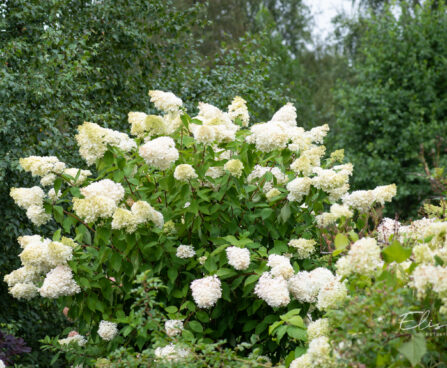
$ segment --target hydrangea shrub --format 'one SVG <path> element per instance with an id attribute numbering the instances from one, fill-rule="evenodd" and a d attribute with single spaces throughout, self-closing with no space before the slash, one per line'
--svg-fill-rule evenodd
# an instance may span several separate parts
<path id="1" fill-rule="evenodd" d="M 396 194 L 395 184 L 349 193 L 349 179 L 353 171 L 352 165 L 344 162 L 342 149 L 327 155 L 323 140 L 329 129 L 326 125 L 307 131 L 297 125 L 297 115 L 293 104 L 287 103 L 266 123 L 250 124 L 250 116 L 243 99 L 237 96 L 225 112 L 207 103 L 198 103 L 198 116 L 190 117 L 182 106 L 182 100 L 170 92 L 150 91 L 150 98 L 161 115 L 148 115 L 142 112 L 129 112 L 130 136 L 87 122 L 78 127 L 76 138 L 80 152 L 89 169 L 68 168 L 55 157 L 28 157 L 19 161 L 23 169 L 40 178 L 41 187 L 11 189 L 11 195 L 34 224 L 41 225 L 53 219 L 61 226 L 50 240 L 34 235 L 20 237 L 22 267 L 4 277 L 13 296 L 23 299 L 40 297 L 57 299 L 78 330 L 67 338 L 81 345 L 110 341 L 110 349 L 123 340 L 140 350 L 146 347 L 151 330 L 137 327 L 129 322 L 133 311 L 132 289 L 138 275 L 149 269 L 165 286 L 156 296 L 167 314 L 166 335 L 174 340 L 176 335 L 208 342 L 225 339 L 229 346 L 253 340 L 256 346 L 277 361 L 287 356 L 288 362 L 304 352 L 309 338 L 313 336 L 307 357 L 329 350 L 326 338 L 318 331 L 326 329 L 325 321 L 315 322 L 307 334 L 303 318 L 317 318 L 342 304 L 349 292 L 342 278 L 352 272 L 370 272 L 372 268 L 381 266 L 379 252 L 374 240 L 360 239 L 347 255 L 336 263 L 339 274 L 334 273 L 335 256 L 345 251 L 349 242 L 345 233 L 362 237 L 377 224 L 381 207 Z M 357 262 L 365 252 L 371 256 L 366 263 Z"/>

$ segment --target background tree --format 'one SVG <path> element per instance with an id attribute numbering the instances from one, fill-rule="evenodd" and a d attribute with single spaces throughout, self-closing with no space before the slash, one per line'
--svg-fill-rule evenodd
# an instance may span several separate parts
<path id="1" fill-rule="evenodd" d="M 435 146 L 436 136 L 444 136 L 447 132 L 447 92 L 446 64 L 447 48 L 447 16 L 445 6 L 441 4 L 435 10 L 429 1 L 420 6 L 413 7 L 401 2 L 400 15 L 396 17 L 388 6 L 381 15 L 364 18 L 364 33 L 359 39 L 358 51 L 352 58 L 351 77 L 339 83 L 335 92 L 338 104 L 336 137 L 335 141 L 346 148 L 347 155 L 359 172 L 353 183 L 355 188 L 362 188 L 387 182 L 395 182 L 398 186 L 398 196 L 394 210 L 404 217 L 413 216 L 423 198 L 430 194 L 428 186 L 417 176 L 421 172 L 419 156 L 419 148 L 421 144 L 429 150 Z"/>

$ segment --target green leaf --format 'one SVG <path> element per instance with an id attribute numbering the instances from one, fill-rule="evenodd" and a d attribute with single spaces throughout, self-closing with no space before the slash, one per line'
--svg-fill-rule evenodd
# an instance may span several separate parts
<path id="1" fill-rule="evenodd" d="M 173 268 L 170 268 L 168 271 L 168 277 L 171 282 L 174 283 L 178 275 L 178 273 L 177 269 Z"/>
<path id="2" fill-rule="evenodd" d="M 298 327 L 293 326 L 289 326 L 287 329 L 287 334 L 291 337 L 298 340 L 305 341 L 307 340 L 307 334 L 306 330 Z"/>
<path id="3" fill-rule="evenodd" d="M 385 248 L 382 252 L 384 258 L 387 263 L 391 263 L 395 261 L 395 262 L 400 263 L 406 260 L 410 257 L 412 253 L 412 249 L 402 247 L 402 246 L 398 241 L 394 241 L 391 245 Z"/>
<path id="4" fill-rule="evenodd" d="M 202 333 L 203 332 L 203 328 L 199 321 L 190 321 L 188 324 L 189 328 L 193 331 L 198 333 Z"/>
<path id="5" fill-rule="evenodd" d="M 286 223 L 290 217 L 291 215 L 291 211 L 290 206 L 291 205 L 287 204 L 281 209 L 280 214 L 280 216 L 279 216 L 283 223 Z"/>
<path id="6" fill-rule="evenodd" d="M 61 238 L 61 229 L 59 228 L 53 235 L 53 236 L 52 240 L 55 241 L 59 241 Z"/>
<path id="7" fill-rule="evenodd" d="M 339 233 L 338 233 L 335 238 L 334 242 L 336 250 L 333 252 L 333 256 L 335 256 L 343 252 L 347 247 L 350 243 L 348 238 L 346 235 Z"/>
<path id="8" fill-rule="evenodd" d="M 250 275 L 245 281 L 244 286 L 247 286 L 255 282 L 259 279 L 260 275 Z"/>
<path id="9" fill-rule="evenodd" d="M 114 252 L 110 260 L 111 265 L 113 269 L 117 272 L 119 272 L 121 267 L 122 260 L 120 254 Z"/>
<path id="10" fill-rule="evenodd" d="M 280 341 L 287 331 L 289 326 L 283 325 L 279 327 L 275 330 L 275 334 L 277 337 L 278 341 Z"/>
<path id="11" fill-rule="evenodd" d="M 177 312 L 178 310 L 179 309 L 175 306 L 169 306 L 165 308 L 165 311 L 168 313 L 172 314 Z"/>
<path id="12" fill-rule="evenodd" d="M 269 327 L 268 332 L 269 330 L 269 335 L 271 335 L 277 327 L 278 327 L 284 324 L 284 321 L 277 321 L 275 322 L 271 325 Z"/>
<path id="13" fill-rule="evenodd" d="M 408 359 L 413 366 L 419 363 L 427 351 L 426 343 L 424 335 L 420 334 L 416 334 L 412 336 L 410 341 L 403 344 L 398 350 L 404 357 Z"/>
<path id="14" fill-rule="evenodd" d="M 337 234 L 334 241 L 336 249 L 345 249 L 349 244 L 349 240 L 346 235 L 340 233 L 338 234 Z"/>

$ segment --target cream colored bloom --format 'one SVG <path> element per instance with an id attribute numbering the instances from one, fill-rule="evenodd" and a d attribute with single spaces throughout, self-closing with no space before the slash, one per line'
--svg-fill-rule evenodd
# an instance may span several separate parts
<path id="1" fill-rule="evenodd" d="M 174 177 L 176 180 L 183 181 L 185 182 L 198 177 L 194 169 L 191 165 L 187 164 L 179 164 L 175 169 L 174 173 Z"/>
<path id="2" fill-rule="evenodd" d="M 242 175 L 243 169 L 244 168 L 243 164 L 240 160 L 236 159 L 234 159 L 227 161 L 228 162 L 224 165 L 224 169 L 228 171 L 232 176 L 239 177 Z"/>

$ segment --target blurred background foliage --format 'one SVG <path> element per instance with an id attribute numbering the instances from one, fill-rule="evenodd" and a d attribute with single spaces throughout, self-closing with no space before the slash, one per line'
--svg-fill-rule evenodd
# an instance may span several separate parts
<path id="1" fill-rule="evenodd" d="M 127 113 L 131 111 L 149 111 L 148 89 L 169 90 L 180 96 L 190 109 L 192 102 L 201 100 L 224 108 L 235 95 L 241 95 L 258 115 L 252 118 L 257 121 L 265 121 L 288 100 L 297 106 L 299 124 L 307 128 L 327 123 L 331 126 L 330 149 L 345 148 L 348 157 L 355 165 L 353 189 L 364 189 L 393 182 L 398 185 L 398 196 L 388 215 L 408 219 L 414 217 L 423 201 L 433 195 L 423 173 L 419 155 L 421 144 L 428 153 L 435 149 L 435 140 L 447 134 L 447 13 L 444 2 L 432 0 L 409 1 L 365 0 L 353 1 L 354 16 L 340 15 L 334 19 L 334 32 L 330 41 L 316 41 L 312 36 L 314 24 L 310 10 L 303 0 L 214 0 L 207 2 L 192 0 L 118 0 L 112 1 L 70 0 L 0 0 L 0 175 L 1 219 L 0 278 L 17 267 L 19 249 L 16 237 L 39 232 L 9 198 L 9 188 L 36 184 L 18 168 L 18 158 L 33 155 L 55 155 L 75 167 L 82 166 L 73 138 L 76 126 L 87 120 L 115 129 L 128 130 Z M 28 366 L 49 366 L 50 357 L 39 349 L 38 341 L 51 331 L 52 336 L 68 324 L 61 312 L 46 302 L 21 303 L 9 296 L 5 282 L 0 282 L 0 329 L 24 338 L 33 351 L 17 361 Z M 440 152 L 440 161 L 445 160 L 445 152 Z M 48 235 L 52 229 L 49 225 L 44 230 Z"/>

